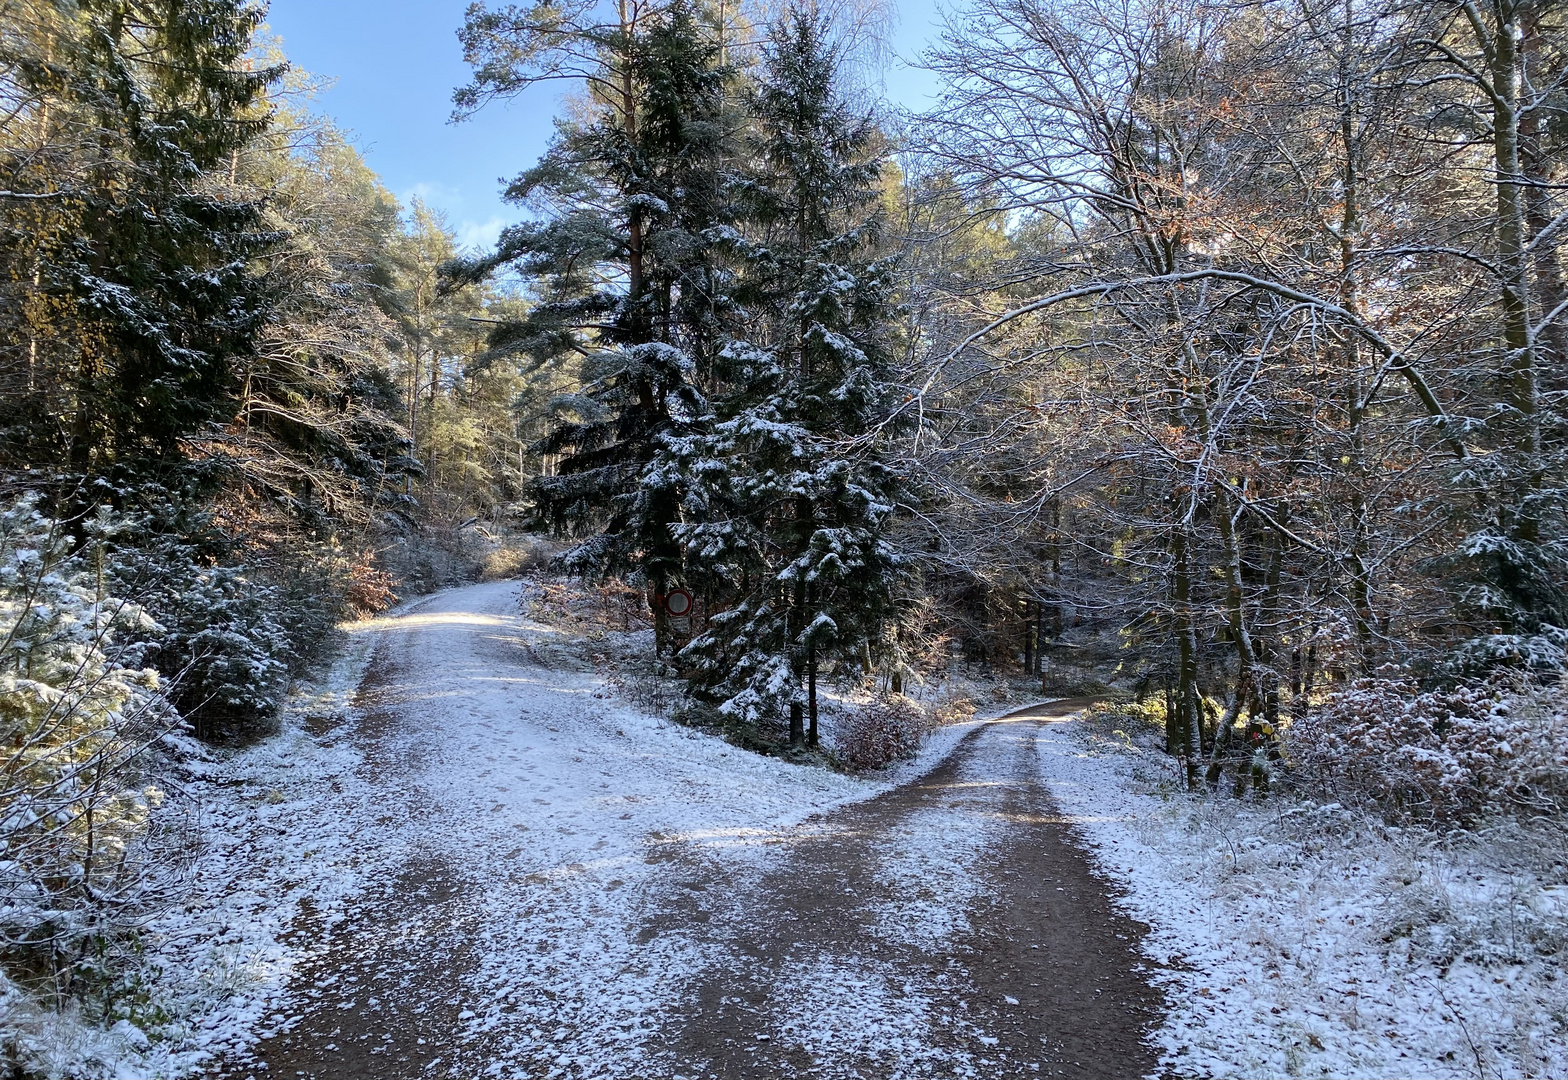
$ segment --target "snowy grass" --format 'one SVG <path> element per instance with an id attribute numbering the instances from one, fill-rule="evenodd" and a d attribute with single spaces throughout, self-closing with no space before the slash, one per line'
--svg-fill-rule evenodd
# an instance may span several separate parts
<path id="1" fill-rule="evenodd" d="M 1151 926 L 1145 952 L 1161 965 L 1172 1011 L 1156 1037 L 1166 1067 L 1179 1075 L 1205 1077 L 1535 1077 L 1568 1075 L 1568 985 L 1560 971 L 1561 950 L 1568 939 L 1568 906 L 1563 885 L 1568 854 L 1561 825 L 1501 823 L 1474 835 L 1393 829 L 1363 814 L 1302 800 L 1193 799 L 1182 792 L 1170 759 L 1076 723 L 1052 727 L 1041 743 L 1041 767 L 1053 793 L 1091 849 L 1100 869 L 1122 890 L 1125 910 Z"/>

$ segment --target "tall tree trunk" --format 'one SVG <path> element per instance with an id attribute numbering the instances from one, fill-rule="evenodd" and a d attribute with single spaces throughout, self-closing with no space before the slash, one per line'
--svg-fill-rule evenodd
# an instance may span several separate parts
<path id="1" fill-rule="evenodd" d="M 1497 267 L 1501 292 L 1504 367 L 1511 410 L 1512 446 L 1515 457 L 1512 491 L 1505 493 L 1500 518 L 1515 538 L 1527 541 L 1538 540 L 1540 511 L 1535 502 L 1544 477 L 1541 462 L 1542 437 L 1535 352 L 1530 325 L 1530 286 L 1525 227 L 1526 183 L 1521 167 L 1520 129 L 1523 100 L 1517 21 L 1524 7 L 1513 0 L 1494 0 L 1495 26 L 1490 34 L 1470 0 L 1463 7 L 1490 62 L 1493 138 L 1495 166 Z"/>
<path id="2" fill-rule="evenodd" d="M 1042 676 L 1044 672 L 1044 666 L 1043 647 L 1047 639 L 1047 627 L 1045 605 L 1043 601 L 1036 604 L 1035 621 L 1035 662 L 1034 667 L 1030 674 L 1034 676 Z"/>
<path id="3" fill-rule="evenodd" d="M 1059 640 L 1063 631 L 1061 547 L 1061 498 L 1059 494 L 1052 498 L 1052 538 L 1050 547 L 1051 559 L 1051 581 L 1055 596 L 1052 606 L 1052 641 Z"/>
<path id="4" fill-rule="evenodd" d="M 1226 586 L 1225 604 L 1230 632 L 1236 647 L 1237 667 L 1234 692 L 1231 702 L 1217 724 L 1206 780 L 1211 787 L 1217 784 L 1233 742 L 1235 724 L 1244 709 L 1251 704 L 1256 694 L 1256 653 L 1246 619 L 1240 553 L 1231 503 L 1223 488 L 1216 490 L 1215 515 L 1220 527 L 1224 563 L 1223 570 Z"/>
<path id="5" fill-rule="evenodd" d="M 1177 692 L 1182 743 L 1189 791 L 1197 785 L 1198 760 L 1201 755 L 1200 718 L 1194 706 L 1197 695 L 1197 660 L 1196 639 L 1191 607 L 1191 578 L 1189 565 L 1188 536 L 1185 522 L 1178 521 L 1172 533 L 1173 589 L 1173 603 L 1178 651 Z"/>
<path id="6" fill-rule="evenodd" d="M 813 749 L 817 748 L 819 741 L 818 703 L 817 690 L 817 663 L 815 645 L 808 647 L 807 671 L 808 675 L 808 693 L 809 727 L 807 737 L 807 745 Z"/>
<path id="7" fill-rule="evenodd" d="M 1369 567 L 1369 530 L 1364 481 L 1366 475 L 1365 438 L 1362 428 L 1366 375 L 1363 371 L 1359 336 L 1344 326 L 1335 329 L 1346 381 L 1345 401 L 1350 448 L 1343 474 L 1349 490 L 1349 550 L 1346 561 L 1351 577 L 1352 612 L 1359 664 L 1364 669 L 1370 666 L 1374 643 Z M 1344 0 L 1340 33 L 1339 76 L 1342 209 L 1335 231 L 1339 253 L 1338 300 L 1345 310 L 1359 316 L 1361 303 L 1357 263 L 1361 225 L 1360 212 L 1362 169 L 1357 61 L 1360 55 L 1355 38 L 1357 17 L 1352 0 Z"/>
<path id="8" fill-rule="evenodd" d="M 1546 141 L 1549 137 L 1544 109 L 1532 108 L 1522 116 L 1520 130 L 1520 154 L 1525 183 L 1527 243 L 1534 242 L 1550 224 L 1554 217 L 1553 186 L 1557 164 Z M 1550 69 L 1543 55 L 1544 45 L 1539 0 L 1528 0 L 1519 10 L 1521 64 L 1526 85 L 1536 91 L 1553 83 L 1559 73 Z M 1560 244 L 1554 240 L 1540 245 L 1534 252 L 1536 310 L 1544 316 L 1558 308 L 1568 297 L 1558 251 Z M 1549 392 L 1564 389 L 1560 384 L 1568 359 L 1568 318 L 1560 316 L 1540 330 L 1535 341 L 1536 361 L 1544 377 L 1555 372 L 1557 379 L 1549 379 Z"/>
<path id="9" fill-rule="evenodd" d="M 1163 700 L 1165 723 L 1165 752 L 1170 756 L 1179 756 L 1179 749 L 1178 729 L 1175 717 L 1175 695 L 1173 686 L 1168 676 L 1163 691 Z"/>
<path id="10" fill-rule="evenodd" d="M 644 245 L 641 209 L 634 207 L 629 214 L 628 227 L 628 294 L 634 304 L 640 299 L 644 286 Z M 619 104 L 622 126 L 628 143 L 635 144 L 638 137 L 638 103 L 633 69 L 628 56 L 621 59 L 621 99 Z M 636 20 L 635 7 L 629 7 L 623 1 L 620 14 L 621 28 L 626 40 L 631 42 L 636 32 Z"/>
<path id="11" fill-rule="evenodd" d="M 1223 476 L 1214 484 L 1213 513 L 1222 544 L 1222 574 L 1226 585 L 1225 606 L 1230 633 L 1236 649 L 1237 669 L 1234 694 L 1216 729 L 1212 753 L 1206 776 L 1211 787 L 1217 782 L 1232 743 L 1234 725 L 1244 707 L 1251 703 L 1255 695 L 1256 654 L 1245 616 L 1245 597 L 1240 547 L 1236 529 L 1236 514 Z M 1188 399 L 1202 444 L 1218 455 L 1219 447 L 1213 425 L 1209 392 L 1190 334 L 1183 339 L 1183 354 L 1190 373 Z"/>
<path id="12" fill-rule="evenodd" d="M 1261 606 L 1260 626 L 1256 641 L 1260 665 L 1259 678 L 1264 684 L 1262 691 L 1263 719 L 1277 732 L 1281 692 L 1279 672 L 1275 666 L 1277 662 L 1278 624 L 1286 538 L 1277 531 L 1271 531 L 1271 554 Z M 1277 515 L 1282 525 L 1288 523 L 1288 507 L 1280 510 Z"/>
<path id="13" fill-rule="evenodd" d="M 1309 645 L 1305 651 L 1301 669 L 1299 692 L 1293 697 L 1291 709 L 1292 720 L 1299 720 L 1305 716 L 1310 706 L 1310 700 L 1314 686 L 1316 671 L 1316 645 Z"/>

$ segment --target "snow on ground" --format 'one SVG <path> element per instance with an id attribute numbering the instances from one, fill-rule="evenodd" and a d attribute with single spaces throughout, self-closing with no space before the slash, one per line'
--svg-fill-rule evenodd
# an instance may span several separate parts
<path id="1" fill-rule="evenodd" d="M 1035 726 L 1001 724 L 980 736 L 960 762 L 957 775 L 943 780 L 941 802 L 906 814 L 872 840 L 867 853 L 877 889 L 865 912 L 877 941 L 909 947 L 929 957 L 955 956 L 974 929 L 970 921 L 987 888 L 984 863 L 1007 836 L 1005 802 L 1016 771 L 1013 761 L 1017 740 L 1035 738 Z M 796 1002 L 783 1026 L 786 1037 L 809 1049 L 818 1060 L 897 1062 L 899 1075 L 984 1076 L 974 1052 L 996 1044 L 966 1019 L 942 1008 L 934 998 L 951 990 L 951 973 L 932 967 L 915 983 L 891 966 L 860 957 L 819 953 L 787 974 L 778 997 Z M 978 720 L 938 728 L 925 742 L 919 757 L 885 771 L 900 783 L 915 782 L 936 763 L 946 758 L 963 738 L 997 715 L 990 712 Z M 959 1032 L 974 1045 L 966 1048 L 936 1034 Z"/>
<path id="2" fill-rule="evenodd" d="M 292 1022 L 291 1008 L 274 1009 L 276 988 L 309 945 L 287 938 L 302 894 L 329 916 L 373 879 L 390 877 L 409 860 L 440 858 L 460 877 L 477 928 L 464 1037 L 499 1075 L 521 1074 L 528 1063 L 548 1058 L 563 1072 L 635 1076 L 642 1037 L 665 1016 L 683 979 L 722 961 L 713 946 L 676 932 L 646 938 L 666 896 L 704 877 L 732 877 L 761 867 L 780 830 L 833 807 L 870 797 L 932 765 L 968 728 L 942 731 L 919 760 L 871 781 L 764 758 L 644 712 L 615 697 L 584 654 L 582 631 L 545 599 L 549 586 L 497 583 L 440 593 L 396 615 L 351 628 L 361 669 L 368 646 L 380 649 L 368 679 L 373 723 L 314 737 L 295 717 L 281 737 L 226 764 L 214 826 L 231 850 L 246 850 L 263 876 L 237 886 L 218 872 L 205 879 L 225 896 L 204 912 L 206 926 L 229 926 L 228 960 L 207 962 L 227 980 L 233 1019 L 209 1015 L 191 1041 L 203 1047 L 236 1046 L 259 1018 L 261 1033 Z M 647 646 L 642 633 L 589 634 L 596 648 L 626 657 Z M 701 913 L 719 911 L 736 896 L 693 893 Z M 281 886 L 292 904 L 250 903 L 260 892 Z M 265 870 L 292 866 L 292 881 Z M 289 824 L 269 833 L 270 819 Z"/>
<path id="3" fill-rule="evenodd" d="M 295 1023 L 306 1000 L 289 979 L 323 938 L 318 929 L 353 913 L 367 894 L 425 859 L 446 863 L 477 926 L 460 1039 L 496 1076 L 551 1075 L 638 1076 L 651 1035 L 671 1020 L 684 987 L 726 964 L 723 939 L 680 928 L 733 923 L 747 887 L 708 888 L 708 882 L 759 882 L 789 826 L 920 776 L 974 727 L 940 728 L 917 760 L 869 780 L 759 757 L 618 699 L 584 654 L 582 629 L 551 616 L 540 586 L 499 583 L 447 591 L 351 629 L 351 648 L 322 683 L 295 696 L 278 736 L 219 759 L 188 758 L 182 798 L 203 808 L 205 836 L 190 902 L 149 924 L 143 995 L 167 1015 L 103 1031 L 91 1022 L 32 1015 L 14 995 L 0 994 L 7 1027 L 32 1040 L 36 1058 L 63 1078 L 177 1076 Z M 1160 966 L 1174 1009 L 1156 1037 L 1168 1069 L 1181 1076 L 1568 1076 L 1568 988 L 1556 961 L 1568 943 L 1568 876 L 1561 833 L 1510 826 L 1449 842 L 1306 801 L 1190 800 L 1165 760 L 1076 722 L 1048 727 L 1038 738 L 1041 772 L 1132 914 L 1153 927 L 1144 948 Z M 913 813 L 877 849 L 878 881 L 900 899 L 877 919 L 886 939 L 933 949 L 961 934 L 982 838 L 960 834 L 955 810 Z M 780 1036 L 804 1043 L 829 1036 L 918 1058 L 928 1036 L 922 987 L 901 985 L 874 959 L 818 955 L 785 976 L 799 991 L 799 1024 L 785 1023 Z M 624 659 L 647 644 L 632 632 L 588 637 Z M 813 1030 L 808 1017 L 844 1016 L 844 1031 Z"/>
<path id="4" fill-rule="evenodd" d="M 973 725 L 956 725 L 933 738 L 919 758 L 869 780 L 762 757 L 634 708 L 610 694 L 601 675 L 577 661 L 555 607 L 531 586 L 521 620 L 498 616 L 493 634 L 506 649 L 520 648 L 543 667 L 507 669 L 500 651 L 451 643 L 451 654 L 425 652 L 426 667 L 440 673 L 422 690 L 467 719 L 433 733 L 424 784 L 447 794 L 439 821 L 459 820 L 471 834 L 463 849 L 481 860 L 470 868 L 476 880 L 524 882 L 530 887 L 484 889 L 480 963 L 470 980 L 489 1004 L 472 1023 L 496 1075 L 522 1074 L 528 1063 L 549 1058 L 563 1074 L 635 1077 L 644 1066 L 643 1041 L 650 1030 L 671 1021 L 684 984 L 726 961 L 723 947 L 689 928 L 735 920 L 748 883 L 758 882 L 783 832 L 808 818 L 875 795 L 932 767 Z M 500 612 L 513 594 L 489 586 L 450 595 L 443 603 Z M 623 659 L 649 643 L 608 632 L 597 648 Z M 659 918 L 671 892 L 690 898 L 692 908 L 676 920 Z M 475 775 L 462 766 L 482 748 L 495 765 Z M 709 893 L 704 881 L 729 883 Z"/>
<path id="5" fill-rule="evenodd" d="M 776 988 L 777 999 L 788 1004 L 780 1020 L 778 1037 L 790 1045 L 802 1047 L 817 1061 L 898 1062 L 910 1071 L 909 1075 L 922 1075 L 939 1068 L 949 1075 L 966 1064 L 967 1055 L 936 1047 L 931 1016 L 934 1009 L 925 987 L 914 984 L 889 964 L 866 958 L 818 954 L 785 970 Z"/>
<path id="6" fill-rule="evenodd" d="M 1173 1010 L 1157 1037 L 1167 1067 L 1178 1075 L 1205 1077 L 1539 1077 L 1568 1075 L 1568 983 L 1558 965 L 1568 939 L 1563 838 L 1558 826 L 1536 832 L 1505 824 L 1482 836 L 1444 841 L 1422 831 L 1392 829 L 1341 807 L 1288 799 L 1196 801 L 1183 794 L 1168 757 L 1142 751 L 1081 721 L 1051 728 L 1041 740 L 1041 769 L 1063 811 L 1075 819 L 1100 868 L 1123 891 L 1126 911 L 1153 926 L 1144 950 L 1162 966 Z"/>
<path id="7" fill-rule="evenodd" d="M 308 729 L 346 712 L 369 657 L 369 642 L 357 641 L 315 683 L 297 690 L 283 715 L 279 734 L 239 753 L 216 760 L 191 739 L 171 738 L 180 752 L 163 784 L 171 796 L 168 813 L 192 812 L 199 830 L 199 845 L 183 904 L 156 912 L 145 925 L 143 962 L 128 973 L 134 994 L 123 1000 L 136 1021 L 122 1019 L 105 1030 L 95 1019 L 32 1009 L 19 999 L 0 1005 L 0 1027 L 15 1034 L 20 1054 L 40 1075 L 63 1080 L 181 1076 L 217 1054 L 253 1041 L 282 994 L 298 956 L 285 940 L 304 903 L 332 919 L 357 890 L 358 865 L 364 861 L 335 823 L 364 796 L 351 779 L 360 757 L 351 747 L 318 740 Z"/>
<path id="8" fill-rule="evenodd" d="M 946 754 L 972 724 L 940 730 L 918 759 L 870 780 L 763 758 L 653 715 L 617 697 L 586 655 L 598 649 L 625 664 L 647 649 L 646 633 L 593 632 L 559 605 L 560 586 L 510 582 L 450 590 L 347 628 L 349 647 L 329 673 L 293 695 L 277 735 L 238 752 L 184 758 L 181 798 L 200 810 L 203 839 L 186 904 L 155 916 L 146 933 L 145 994 L 163 1016 L 113 1028 L 39 1012 L 31 1026 L 36 1060 L 60 1077 L 180 1076 L 294 1025 L 306 996 L 289 979 L 322 946 L 322 930 L 351 913 L 377 887 L 435 858 L 459 878 L 477 929 L 463 1037 L 507 1076 L 547 1056 L 563 1071 L 635 1076 L 641 1038 L 664 1017 L 682 979 L 724 961 L 713 945 L 673 932 L 649 941 L 634 928 L 657 917 L 664 894 L 683 879 L 758 874 L 782 828 L 912 779 Z M 26 1005 L 15 994 L 6 997 L 7 1027 L 21 1027 Z M 737 902 L 738 894 L 701 898 L 700 909 L 715 912 Z"/>
<path id="9" fill-rule="evenodd" d="M 561 642 L 558 626 L 540 614 L 517 618 L 516 587 L 483 586 L 442 596 L 442 604 L 485 612 L 478 645 L 456 633 L 438 643 L 425 640 L 422 694 L 439 699 L 458 722 L 418 732 L 428 756 L 421 783 L 444 797 L 424 829 L 464 831 L 461 848 L 486 928 L 472 981 L 488 1004 L 472 1025 L 501 1076 L 547 1055 L 561 1067 L 613 1075 L 635 1073 L 640 1032 L 659 1020 L 678 981 L 716 961 L 711 950 L 676 934 L 638 941 L 639 929 L 674 879 L 700 875 L 693 859 L 756 860 L 774 827 L 881 789 L 873 783 L 750 754 L 720 740 L 643 713 L 609 697 L 599 674 L 546 647 Z M 546 661 L 548 667 L 506 665 L 507 649 Z M 482 752 L 489 767 L 474 774 L 465 764 Z M 624 1032 L 622 1046 L 605 1045 L 603 1032 Z"/>
<path id="10" fill-rule="evenodd" d="M 942 805 L 912 812 L 876 842 L 877 876 L 887 898 L 875 908 L 883 937 L 938 955 L 970 930 L 970 914 L 986 883 L 980 865 L 990 844 L 999 840 L 1002 831 L 976 829 L 978 816 L 997 813 L 1008 773 L 1005 740 L 995 736 L 977 742 L 975 757 L 965 761 L 963 775 L 947 785 L 948 798 Z"/>

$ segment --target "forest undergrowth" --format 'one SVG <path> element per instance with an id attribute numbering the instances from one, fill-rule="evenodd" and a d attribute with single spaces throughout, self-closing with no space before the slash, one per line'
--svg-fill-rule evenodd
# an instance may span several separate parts
<path id="1" fill-rule="evenodd" d="M 1277 1075 L 1531 1077 L 1556 1075 L 1568 1060 L 1568 986 L 1561 977 L 1560 958 L 1568 942 L 1568 837 L 1560 816 L 1498 805 L 1462 829 L 1379 799 L 1379 792 L 1281 769 L 1267 794 L 1250 787 L 1195 800 L 1186 794 L 1181 768 L 1162 750 L 1163 733 L 1127 713 L 1107 708 L 1092 711 L 1061 737 L 1057 762 L 1046 766 L 1064 810 L 1084 822 L 1079 827 L 1130 912 L 1155 927 L 1146 949 L 1167 969 L 1160 978 L 1175 988 L 1172 1017 L 1159 1035 L 1168 1063 L 1184 1075 L 1223 1076 L 1242 1070 Z M 1559 696 L 1535 704 L 1561 713 Z"/>

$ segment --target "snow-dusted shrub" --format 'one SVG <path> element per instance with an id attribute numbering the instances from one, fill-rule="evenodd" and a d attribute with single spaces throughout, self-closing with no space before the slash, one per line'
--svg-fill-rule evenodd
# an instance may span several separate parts
<path id="1" fill-rule="evenodd" d="M 111 957 L 132 921 L 149 900 L 152 867 L 151 816 L 164 797 L 147 774 L 148 754 L 179 722 L 163 698 L 157 673 L 142 666 L 141 649 L 125 641 L 157 629 L 140 609 L 104 593 L 101 561 L 105 518 L 88 526 L 91 541 L 77 553 L 56 523 L 39 514 L 32 499 L 0 508 L 0 960 L 8 977 L 58 998 L 102 990 L 112 975 Z"/>
<path id="2" fill-rule="evenodd" d="M 111 580 L 157 621 L 159 633 L 144 638 L 151 663 L 173 683 L 172 700 L 203 737 L 251 724 L 274 713 L 286 691 L 293 645 L 307 634 L 323 632 L 315 623 L 331 626 L 332 614 L 305 581 L 291 591 L 257 580 L 243 568 L 212 564 L 195 545 L 177 536 L 161 536 L 113 551 Z"/>
<path id="3" fill-rule="evenodd" d="M 867 771 L 882 768 L 896 761 L 908 759 L 917 753 L 922 741 L 933 729 L 935 722 L 929 713 L 916 702 L 902 695 L 887 695 L 850 710 L 840 719 L 834 748 L 839 759 L 846 767 L 856 771 Z"/>
<path id="4" fill-rule="evenodd" d="M 1568 725 L 1561 689 L 1497 682 L 1423 692 L 1405 680 L 1360 680 L 1287 728 L 1284 747 L 1299 782 L 1319 785 L 1338 798 L 1368 799 L 1395 816 L 1466 826 L 1492 814 L 1554 812 L 1568 803 Z"/>
<path id="5" fill-rule="evenodd" d="M 342 586 L 342 602 L 343 614 L 350 618 L 363 619 L 384 611 L 397 602 L 396 584 L 391 574 L 378 565 L 372 552 L 364 551 L 347 560 L 345 579 Z"/>

